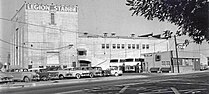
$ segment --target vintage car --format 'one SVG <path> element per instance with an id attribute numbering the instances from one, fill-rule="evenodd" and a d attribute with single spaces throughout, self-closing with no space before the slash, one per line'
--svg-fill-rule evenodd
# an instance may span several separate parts
<path id="1" fill-rule="evenodd" d="M 121 76 L 123 73 L 121 68 L 119 67 L 110 67 L 110 68 L 106 70 L 109 71 L 110 71 L 110 75 L 119 76 Z"/>
<path id="2" fill-rule="evenodd" d="M 27 69 L 31 72 L 37 72 L 35 73 L 39 74 L 39 79 L 45 81 L 46 81 L 52 78 L 49 76 L 51 76 L 49 72 L 44 68 L 33 68 L 31 69 Z"/>
<path id="3" fill-rule="evenodd" d="M 92 72 L 94 76 L 104 76 L 105 75 L 104 72 L 101 67 L 88 67 L 87 69 L 91 72 Z"/>
<path id="4" fill-rule="evenodd" d="M 13 80 L 13 76 L 4 72 L 0 71 L 0 83 L 5 83 L 14 81 Z"/>
<path id="5" fill-rule="evenodd" d="M 29 82 L 33 80 L 39 80 L 39 74 L 38 74 L 35 72 L 29 72 L 28 69 L 24 68 L 16 68 L 12 69 L 7 70 L 7 72 L 5 73 L 12 75 L 14 80 L 19 81 Z"/>
<path id="6" fill-rule="evenodd" d="M 74 68 L 73 67 L 69 68 L 65 68 L 64 70 L 68 70 L 70 72 L 66 74 L 66 76 L 71 77 L 77 77 L 75 78 L 80 79 L 81 77 L 88 76 L 91 78 L 95 77 L 93 76 L 95 75 L 91 72 L 93 71 L 90 71 L 88 67 L 78 67 Z"/>
<path id="7" fill-rule="evenodd" d="M 50 77 L 52 77 L 52 74 L 55 74 L 56 72 L 57 76 L 58 77 L 53 76 L 54 78 L 63 79 L 68 77 L 72 77 L 67 74 L 71 71 L 64 69 L 58 69 L 60 70 L 47 71 L 50 73 Z"/>

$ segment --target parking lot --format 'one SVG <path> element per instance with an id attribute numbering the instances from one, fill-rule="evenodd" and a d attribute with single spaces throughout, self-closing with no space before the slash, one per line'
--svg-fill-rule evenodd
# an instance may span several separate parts
<path id="1" fill-rule="evenodd" d="M 22 82 L 18 81 L 17 83 L 17 81 L 3 84 L 0 84 L 1 88 L 2 89 L 11 88 L 15 88 L 30 87 L 38 86 L 49 85 L 63 84 L 76 83 L 88 82 L 99 81 L 105 81 L 114 80 L 125 79 L 140 78 L 144 78 L 150 76 L 147 74 L 148 75 L 143 74 L 145 75 L 141 74 L 141 75 L 138 73 L 126 73 L 121 76 L 116 76 L 118 77 L 113 76 L 101 77 L 93 77 L 95 78 L 83 77 L 82 79 L 70 78 L 66 78 L 61 80 L 57 79 L 50 80 L 46 81 L 38 81 L 26 82 Z"/>

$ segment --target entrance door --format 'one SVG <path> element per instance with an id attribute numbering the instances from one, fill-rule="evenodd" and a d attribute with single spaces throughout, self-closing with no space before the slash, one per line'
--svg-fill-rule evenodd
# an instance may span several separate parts
<path id="1" fill-rule="evenodd" d="M 209 65 L 209 57 L 207 57 L 208 67 Z"/>

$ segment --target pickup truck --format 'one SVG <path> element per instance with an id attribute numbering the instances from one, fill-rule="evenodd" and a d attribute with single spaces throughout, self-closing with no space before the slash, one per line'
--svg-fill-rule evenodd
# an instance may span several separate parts
<path id="1" fill-rule="evenodd" d="M 28 69 L 24 68 L 14 68 L 16 69 L 11 69 L 7 70 L 7 72 L 5 73 L 12 75 L 13 76 L 13 80 L 21 81 L 28 82 L 32 81 L 33 80 L 39 80 L 39 74 L 38 74 L 35 72 L 29 72 Z"/>

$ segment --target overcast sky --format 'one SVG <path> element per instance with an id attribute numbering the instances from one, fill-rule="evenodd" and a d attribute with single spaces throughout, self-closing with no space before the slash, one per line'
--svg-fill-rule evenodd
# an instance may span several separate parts
<path id="1" fill-rule="evenodd" d="M 131 33 L 132 32 L 136 34 L 136 35 L 145 34 L 153 32 L 155 34 L 162 33 L 163 30 L 168 29 L 175 31 L 177 29 L 176 26 L 169 24 L 165 22 L 159 22 L 158 20 L 150 21 L 147 20 L 140 16 L 131 16 L 131 12 L 129 11 L 129 7 L 125 5 L 126 1 L 127 0 L 1 0 L 2 2 L 1 8 L 3 13 L 2 17 L 10 19 L 14 16 L 15 12 L 20 8 L 23 3 L 24 5 L 24 1 L 34 3 L 50 4 L 51 3 L 69 5 L 78 5 L 79 9 L 79 30 L 80 32 L 84 31 L 88 31 L 90 33 L 98 34 L 102 34 L 103 32 L 107 32 L 111 33 L 112 32 L 116 32 L 117 35 L 126 35 Z"/>
<path id="2" fill-rule="evenodd" d="M 104 32 L 112 33 L 110 32 L 116 32 L 116 35 L 128 35 L 133 32 L 137 35 L 146 34 L 150 33 L 159 34 L 163 32 L 161 31 L 168 30 L 175 31 L 177 30 L 177 26 L 171 24 L 166 22 L 159 22 L 158 20 L 150 21 L 149 21 L 143 18 L 145 17 L 139 16 L 131 16 L 132 11 L 129 11 L 129 7 L 125 5 L 126 1 L 127 0 L 0 0 L 0 18 L 4 18 L 11 19 L 15 14 L 17 9 L 18 10 L 24 3 L 24 1 L 31 3 L 37 3 L 48 4 L 55 3 L 53 4 L 74 5 L 78 5 L 79 11 L 79 32 L 88 31 L 89 33 L 96 34 L 101 34 Z M 0 38 L 9 41 L 9 37 L 13 31 L 11 31 L 11 23 L 9 22 L 4 21 L 0 20 Z M 4 44 L 1 44 L 1 46 L 4 46 Z"/>

